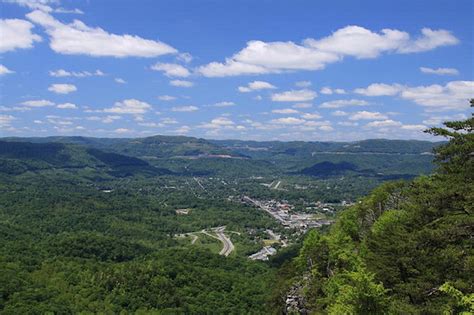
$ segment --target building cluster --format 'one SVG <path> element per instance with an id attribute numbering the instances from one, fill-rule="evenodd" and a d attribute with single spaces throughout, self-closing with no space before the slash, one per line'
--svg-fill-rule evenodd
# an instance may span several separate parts
<path id="1" fill-rule="evenodd" d="M 326 225 L 331 224 L 331 221 L 322 219 L 315 219 L 313 214 L 301 213 L 293 212 L 294 206 L 285 201 L 278 201 L 273 199 L 261 201 L 253 199 L 247 196 L 242 196 L 241 202 L 255 206 L 267 212 L 278 221 L 286 228 L 294 228 L 303 231 L 305 231 L 310 228 L 317 228 Z"/>

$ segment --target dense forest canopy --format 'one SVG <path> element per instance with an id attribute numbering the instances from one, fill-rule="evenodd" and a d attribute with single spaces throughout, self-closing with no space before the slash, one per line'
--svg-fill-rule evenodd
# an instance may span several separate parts
<path id="1" fill-rule="evenodd" d="M 264 314 L 288 311 L 287 298 L 295 284 L 299 286 L 305 303 L 298 311 L 319 314 L 428 314 L 473 312 L 474 257 L 473 246 L 474 223 L 473 214 L 473 122 L 471 118 L 465 121 L 447 122 L 445 128 L 432 128 L 430 133 L 448 138 L 449 142 L 438 143 L 373 140 L 342 144 L 335 143 L 212 141 L 183 137 L 154 137 L 135 140 L 72 137 L 45 139 L 3 139 L 0 143 L 0 272 L 0 313 L 5 314 L 129 313 L 200 314 Z M 330 228 L 312 229 L 305 235 L 285 229 L 263 211 L 234 201 L 240 195 L 269 200 L 285 200 L 304 210 L 314 201 L 339 203 L 362 198 L 336 215 L 335 222 Z M 224 225 L 231 233 L 237 249 L 228 257 L 218 255 L 220 248 L 213 239 L 202 235 L 194 245 L 176 236 L 212 228 Z M 248 256 L 260 249 L 268 229 L 287 235 L 292 243 L 267 262 L 251 261 Z M 434 148 L 438 169 L 430 176 L 432 155 L 427 153 Z M 332 220 L 334 215 L 317 213 L 323 218 Z M 178 214 L 177 209 L 184 209 L 186 215 Z M 377 186 L 368 196 L 361 197 Z"/>
<path id="2" fill-rule="evenodd" d="M 409 182 L 393 182 L 382 185 L 354 206 L 340 214 L 335 224 L 326 235 L 312 230 L 307 237 L 295 264 L 301 272 L 310 276 L 306 294 L 309 309 L 315 313 L 344 314 L 471 314 L 474 310 L 474 185 L 473 181 L 474 173 L 474 118 L 444 123 L 446 128 L 432 128 L 426 132 L 449 138 L 449 142 L 436 149 L 437 171 L 431 176 L 423 176 Z"/>

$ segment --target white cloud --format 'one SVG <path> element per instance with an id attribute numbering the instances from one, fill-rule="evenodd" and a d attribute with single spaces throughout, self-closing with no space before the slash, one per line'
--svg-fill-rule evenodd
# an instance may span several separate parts
<path id="1" fill-rule="evenodd" d="M 348 113 L 340 110 L 337 110 L 333 112 L 332 111 L 331 115 L 341 117 L 341 116 L 345 116 L 349 114 Z"/>
<path id="2" fill-rule="evenodd" d="M 41 37 L 31 32 L 31 30 L 34 26 L 33 24 L 25 20 L 17 19 L 0 19 L 0 53 L 9 51 L 13 51 L 17 49 L 25 49 L 32 48 L 34 43 L 41 41 Z"/>
<path id="3" fill-rule="evenodd" d="M 176 112 L 193 112 L 198 110 L 199 108 L 195 106 L 175 106 L 177 107 L 172 107 L 171 111 Z"/>
<path id="4" fill-rule="evenodd" d="M 0 115 L 0 127 L 6 127 L 10 126 L 11 122 L 16 119 L 14 116 L 10 115 Z"/>
<path id="5" fill-rule="evenodd" d="M 292 90 L 279 93 L 274 93 L 271 97 L 272 101 L 283 102 L 301 102 L 310 101 L 317 97 L 317 93 L 311 90 L 304 89 L 302 90 Z"/>
<path id="6" fill-rule="evenodd" d="M 64 24 L 57 20 L 49 14 L 45 12 L 37 10 L 26 15 L 32 21 L 42 26 L 46 29 L 46 33 L 50 36 L 50 46 L 55 52 L 70 55 L 87 55 L 97 57 L 107 56 L 120 58 L 133 56 L 138 57 L 155 57 L 166 54 L 175 53 L 178 51 L 167 44 L 157 41 L 144 39 L 134 35 L 123 35 L 111 34 L 100 28 L 93 28 L 86 25 L 83 22 L 76 20 L 69 24 Z"/>
<path id="7" fill-rule="evenodd" d="M 69 84 L 53 84 L 49 86 L 48 90 L 55 93 L 60 94 L 68 94 L 72 92 L 77 91 L 77 87 L 75 85 Z"/>
<path id="8" fill-rule="evenodd" d="M 443 86 L 437 84 L 426 86 L 421 86 L 413 87 L 403 86 L 399 84 L 391 84 L 393 85 L 379 83 L 370 85 L 369 87 L 356 89 L 354 92 L 368 96 L 380 96 L 387 95 L 394 96 L 396 95 L 404 99 L 412 101 L 417 104 L 423 106 L 429 111 L 462 110 L 469 108 L 469 99 L 474 98 L 474 81 L 452 81 Z"/>
<path id="9" fill-rule="evenodd" d="M 379 34 L 359 26 L 347 26 L 338 30 L 329 36 L 318 40 L 311 38 L 304 40 L 300 45 L 290 41 L 286 42 L 277 42 L 249 41 L 245 47 L 223 62 L 212 62 L 197 69 L 198 73 L 208 77 L 216 77 L 272 73 L 284 72 L 291 70 L 321 70 L 328 64 L 343 60 L 347 55 L 358 59 L 375 58 L 384 53 L 412 53 L 430 50 L 443 46 L 454 45 L 460 41 L 446 30 L 432 30 L 427 28 L 421 29 L 421 36 L 415 39 L 411 39 L 408 33 L 393 29 L 383 29 Z"/>
<path id="10" fill-rule="evenodd" d="M 103 112 L 109 113 L 126 114 L 143 114 L 145 113 L 152 108 L 152 106 L 146 102 L 140 101 L 136 99 L 127 99 L 120 102 L 116 102 L 113 107 L 104 109 Z"/>
<path id="11" fill-rule="evenodd" d="M 197 70 L 197 72 L 207 77 L 218 77 L 233 76 L 245 74 L 259 74 L 266 73 L 269 71 L 263 67 L 239 62 L 236 62 L 232 60 L 227 60 L 226 64 L 216 62 L 212 62 L 204 66 L 200 66 Z"/>
<path id="12" fill-rule="evenodd" d="M 429 28 L 423 28 L 421 31 L 422 35 L 417 38 L 416 40 L 408 42 L 397 50 L 401 53 L 408 53 L 428 51 L 434 49 L 438 47 L 454 45 L 458 44 L 459 40 L 455 37 L 447 30 L 433 30 Z"/>
<path id="13" fill-rule="evenodd" d="M 189 53 L 179 53 L 176 58 L 177 58 L 177 60 L 187 63 L 191 62 L 193 59 L 192 55 Z"/>
<path id="14" fill-rule="evenodd" d="M 191 128 L 189 126 L 185 125 L 182 126 L 174 130 L 174 133 L 179 134 L 186 134 L 190 132 L 191 130 Z"/>
<path id="15" fill-rule="evenodd" d="M 403 88 L 403 86 L 398 84 L 389 84 L 379 83 L 375 83 L 370 85 L 366 88 L 358 88 L 354 90 L 355 93 L 367 96 L 392 96 L 398 94 Z"/>
<path id="16" fill-rule="evenodd" d="M 324 126 L 321 126 L 319 129 L 319 130 L 329 132 L 329 131 L 333 131 L 335 129 L 331 126 L 327 126 L 328 125 Z"/>
<path id="17" fill-rule="evenodd" d="M 389 119 L 385 119 L 387 120 L 374 121 L 367 124 L 366 123 L 366 127 L 380 128 L 391 127 L 397 127 L 402 126 L 402 123 L 398 121 L 396 121 Z"/>
<path id="18" fill-rule="evenodd" d="M 431 126 L 436 125 L 440 125 L 444 122 L 449 121 L 464 120 L 468 117 L 464 114 L 457 114 L 455 115 L 449 115 L 435 116 L 431 116 L 423 121 L 423 124 L 429 125 Z"/>
<path id="19" fill-rule="evenodd" d="M 319 119 L 323 117 L 320 114 L 316 113 L 305 113 L 300 116 L 303 118 L 308 120 Z"/>
<path id="20" fill-rule="evenodd" d="M 56 107 L 60 109 L 76 109 L 78 108 L 75 104 L 71 103 L 61 103 L 63 104 L 58 104 Z"/>
<path id="21" fill-rule="evenodd" d="M 69 9 L 61 8 L 62 7 L 53 10 L 55 11 L 53 12 L 57 13 L 74 14 L 83 14 L 85 13 L 81 10 L 76 8 L 74 9 Z"/>
<path id="22" fill-rule="evenodd" d="M 272 113 L 279 114 L 294 114 L 298 113 L 298 111 L 294 109 L 288 108 L 284 108 L 286 109 L 278 109 L 272 110 Z"/>
<path id="23" fill-rule="evenodd" d="M 100 121 L 102 121 L 102 122 L 107 124 L 112 123 L 117 120 L 121 119 L 122 117 L 118 115 L 108 115 Z"/>
<path id="24" fill-rule="evenodd" d="M 430 74 L 443 75 L 458 75 L 459 73 L 460 72 L 456 69 L 452 68 L 439 68 L 435 69 L 426 67 L 421 67 L 419 68 L 422 73 Z"/>
<path id="25" fill-rule="evenodd" d="M 402 129 L 406 130 L 421 131 L 426 129 L 428 128 L 424 125 L 420 124 L 409 124 L 401 126 Z"/>
<path id="26" fill-rule="evenodd" d="M 15 72 L 9 69 L 5 66 L 1 64 L 0 65 L 0 76 L 3 75 L 7 74 L 11 74 Z"/>
<path id="27" fill-rule="evenodd" d="M 193 82 L 184 80 L 172 80 L 171 82 L 170 80 L 170 85 L 178 87 L 184 87 L 189 88 L 187 87 L 191 87 L 195 84 Z"/>
<path id="28" fill-rule="evenodd" d="M 55 103 L 48 100 L 41 99 L 43 100 L 32 100 L 23 102 L 20 104 L 30 107 L 42 107 L 51 106 L 55 105 Z"/>
<path id="29" fill-rule="evenodd" d="M 117 83 L 121 84 L 125 84 L 127 83 L 124 79 L 120 78 L 116 78 L 113 80 Z"/>
<path id="30" fill-rule="evenodd" d="M 168 95 L 160 95 L 162 96 L 158 96 L 158 99 L 162 101 L 171 101 L 176 100 L 176 97 Z"/>
<path id="31" fill-rule="evenodd" d="M 288 125 L 296 125 L 301 124 L 306 122 L 304 121 L 306 120 L 293 117 L 287 117 L 283 118 L 280 118 L 271 120 L 271 123 L 277 124 Z"/>
<path id="32" fill-rule="evenodd" d="M 313 84 L 309 81 L 297 81 L 299 82 L 295 82 L 295 86 L 299 87 L 300 88 L 306 88 L 311 86 Z"/>
<path id="33" fill-rule="evenodd" d="M 175 119 L 170 117 L 168 117 L 161 119 L 161 123 L 166 125 L 171 124 L 176 124 L 179 122 Z"/>
<path id="34" fill-rule="evenodd" d="M 357 122 L 351 122 L 345 121 L 343 122 L 338 122 L 338 126 L 339 125 L 347 127 L 355 127 L 359 125 Z"/>
<path id="35" fill-rule="evenodd" d="M 351 106 L 364 106 L 369 104 L 369 103 L 363 100 L 353 99 L 349 99 L 351 100 L 335 100 L 322 103 L 319 107 L 322 108 L 331 108 L 333 109 L 337 108 L 341 108 Z"/>
<path id="36" fill-rule="evenodd" d="M 244 93 L 250 92 L 258 90 L 269 89 L 275 89 L 276 87 L 269 83 L 264 81 L 254 81 L 247 84 L 249 85 L 246 86 L 239 86 L 238 89 L 239 92 Z"/>
<path id="37" fill-rule="evenodd" d="M 190 76 L 190 73 L 188 69 L 183 66 L 178 64 L 166 63 L 157 63 L 151 66 L 152 70 L 164 72 L 165 75 L 169 77 L 186 77 Z"/>
<path id="38" fill-rule="evenodd" d="M 333 89 L 329 87 L 322 87 L 320 91 L 321 94 L 329 95 L 336 94 L 346 94 L 345 90 L 344 89 L 336 88 L 338 89 Z"/>
<path id="39" fill-rule="evenodd" d="M 386 115 L 379 112 L 359 111 L 350 116 L 349 119 L 352 120 L 384 120 L 389 118 Z"/>
<path id="40" fill-rule="evenodd" d="M 100 70 L 97 70 L 93 72 L 85 71 L 74 72 L 67 71 L 63 69 L 59 69 L 54 71 L 49 71 L 49 75 L 55 77 L 76 77 L 81 78 L 85 77 L 98 76 L 102 76 L 106 75 Z"/>
<path id="41" fill-rule="evenodd" d="M 132 130 L 125 128 L 118 128 L 114 130 L 114 133 L 121 134 L 128 133 L 132 132 Z"/>
<path id="42" fill-rule="evenodd" d="M 57 0 L 2 0 L 5 2 L 10 3 L 14 3 L 27 8 L 34 10 L 40 10 L 45 12 L 66 13 L 71 14 L 69 13 L 76 14 L 84 14 L 84 12 L 78 9 L 68 9 L 60 7 L 52 9 L 51 5 L 59 5 L 61 1 Z"/>
<path id="43" fill-rule="evenodd" d="M 436 85 L 413 87 L 409 87 L 403 90 L 400 96 L 405 99 L 411 100 L 417 104 L 425 107 L 431 111 L 454 110 L 461 110 L 469 108 L 469 99 L 474 98 L 474 81 L 453 81 L 448 83 L 444 86 Z"/>
<path id="44" fill-rule="evenodd" d="M 297 103 L 292 106 L 294 108 L 302 109 L 307 108 L 311 108 L 313 105 L 310 103 Z"/>
<path id="45" fill-rule="evenodd" d="M 235 104 L 234 102 L 228 101 L 221 101 L 223 102 L 219 102 L 212 105 L 212 106 L 217 107 L 227 107 L 234 106 Z"/>

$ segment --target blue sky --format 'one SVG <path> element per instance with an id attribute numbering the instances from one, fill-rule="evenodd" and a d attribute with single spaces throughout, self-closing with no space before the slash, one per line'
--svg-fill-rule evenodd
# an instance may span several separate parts
<path id="1" fill-rule="evenodd" d="M 110 1 L 7 0 L 1 2 L 0 45 L 0 136 L 78 135 L 108 137 L 144 137 L 158 134 L 183 135 L 220 139 L 289 140 L 331 140 L 342 141 L 372 138 L 412 139 L 432 139 L 421 130 L 450 119 L 462 119 L 471 114 L 467 99 L 474 97 L 473 67 L 473 1 L 465 1 L 344 1 Z"/>

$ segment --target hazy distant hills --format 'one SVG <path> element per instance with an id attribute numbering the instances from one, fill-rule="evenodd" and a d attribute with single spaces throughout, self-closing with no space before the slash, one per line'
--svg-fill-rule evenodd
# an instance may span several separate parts
<path id="1" fill-rule="evenodd" d="M 288 155 L 297 156 L 314 155 L 320 153 L 361 153 L 384 154 L 416 154 L 431 153 L 434 147 L 441 144 L 443 142 L 436 142 L 413 140 L 398 140 L 376 139 L 370 139 L 361 141 L 349 142 L 313 142 L 293 141 L 289 142 L 271 141 L 258 142 L 254 141 L 230 140 L 210 140 L 211 143 L 221 146 L 227 149 L 236 151 L 246 155 L 253 156 Z"/>
<path id="2" fill-rule="evenodd" d="M 233 140 L 208 140 L 182 136 L 155 136 L 143 138 L 98 138 L 73 136 L 75 137 L 13 138 L 0 138 L 0 171 L 4 173 L 21 173 L 29 170 L 90 168 L 99 170 L 113 176 L 131 176 L 139 174 L 144 176 L 171 175 L 209 176 L 214 175 L 250 176 L 277 175 L 285 174 L 323 177 L 344 175 L 373 176 L 392 178 L 403 178 L 430 172 L 433 166 L 431 153 L 434 147 L 440 144 L 426 141 L 377 139 L 352 142 L 310 142 L 296 141 L 290 142 L 268 141 L 264 142 Z"/>
<path id="3" fill-rule="evenodd" d="M 146 161 L 133 157 L 110 152 L 106 152 L 98 149 L 72 144 L 45 142 L 47 143 L 16 142 L 12 141 L 0 141 L 0 172 L 10 174 L 20 174 L 29 171 L 36 171 L 56 169 L 72 170 L 90 168 L 114 176 L 127 176 L 140 174 L 145 175 L 159 175 L 170 174 L 170 171 L 152 166 Z"/>

